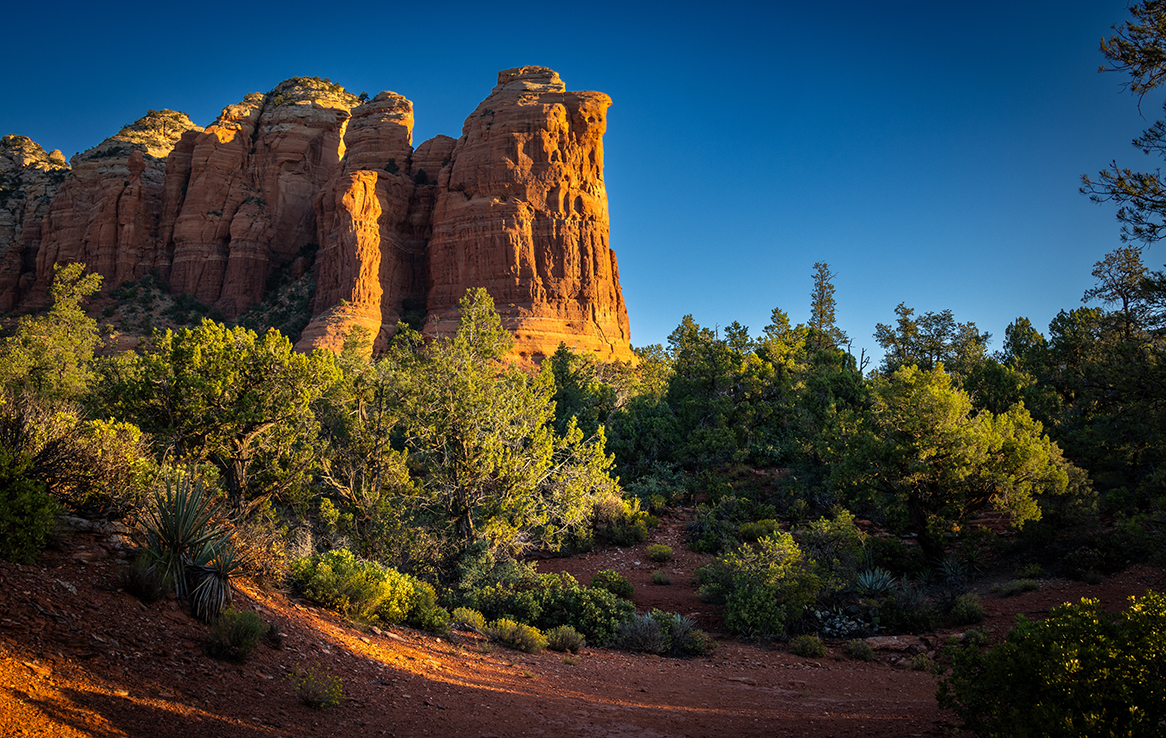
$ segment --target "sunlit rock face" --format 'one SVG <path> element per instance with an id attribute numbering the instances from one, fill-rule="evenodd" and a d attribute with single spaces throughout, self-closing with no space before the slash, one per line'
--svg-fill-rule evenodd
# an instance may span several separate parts
<path id="1" fill-rule="evenodd" d="M 31 182 L 20 201 L 8 196 L 0 210 L 0 300 L 11 306 L 43 296 L 55 262 L 84 261 L 112 286 L 154 270 L 176 294 L 188 294 L 234 318 L 262 299 L 273 275 L 314 273 L 316 287 L 311 320 L 296 347 L 339 349 L 354 327 L 364 328 L 376 349 L 384 347 L 402 319 L 434 338 L 456 330 L 458 302 L 469 288 L 484 287 L 491 293 L 505 326 L 515 334 L 514 358 L 539 361 L 562 343 L 605 360 L 631 360 L 630 338 L 614 252 L 610 248 L 602 143 L 610 97 L 598 92 L 568 92 L 555 71 L 538 66 L 501 71 L 497 86 L 466 121 L 460 139 L 440 135 L 413 148 L 413 104 L 393 92 L 357 97 L 325 79 L 294 78 L 227 107 L 205 131 L 173 111 L 154 112 L 74 160 L 72 171 L 31 142 L 0 149 L 0 163 Z"/>
<path id="2" fill-rule="evenodd" d="M 616 259 L 609 246 L 608 204 L 604 181 L 602 139 L 611 98 L 599 92 L 568 92 L 558 74 L 544 67 L 523 67 L 499 72 L 497 86 L 464 123 L 463 132 L 440 175 L 429 252 L 430 284 L 425 334 L 432 336 L 450 335 L 457 327 L 457 302 L 469 287 L 483 286 L 491 293 L 504 323 L 516 336 L 515 353 L 536 360 L 551 354 L 560 343 L 608 359 L 631 359 L 628 319 L 619 286 Z"/>

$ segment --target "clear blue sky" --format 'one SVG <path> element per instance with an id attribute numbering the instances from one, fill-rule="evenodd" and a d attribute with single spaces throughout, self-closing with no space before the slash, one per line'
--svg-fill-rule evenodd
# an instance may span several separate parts
<path id="1" fill-rule="evenodd" d="M 1043 329 L 1059 309 L 1079 306 L 1093 263 L 1120 243 L 1113 208 L 1094 205 L 1078 192 L 1079 178 L 1113 161 L 1140 169 L 1155 166 L 1128 143 L 1161 114 L 1161 98 L 1147 97 L 1142 119 L 1119 74 L 1099 74 L 1099 39 L 1128 17 L 1125 0 L 1051 0 L 963 3 L 909 2 L 634 3 L 489 4 L 305 3 L 154 4 L 24 3 L 7 9 L 0 133 L 20 133 L 70 156 L 97 143 L 151 108 L 178 108 L 206 126 L 224 106 L 294 75 L 325 76 L 355 92 L 393 90 L 414 101 L 417 143 L 438 133 L 458 136 L 464 119 L 492 89 L 498 70 L 530 63 L 553 67 L 571 89 L 604 91 L 613 97 L 605 142 L 612 234 L 635 345 L 663 342 L 686 312 L 710 328 L 739 321 L 758 334 L 775 306 L 806 320 L 813 262 L 827 261 L 836 274 L 839 325 L 869 352 L 876 322 L 892 322 L 900 300 L 922 312 L 951 308 L 959 321 L 974 321 L 998 349 L 1005 325 L 1021 314 Z M 1146 260 L 1156 268 L 1164 261 L 1159 247 Z"/>

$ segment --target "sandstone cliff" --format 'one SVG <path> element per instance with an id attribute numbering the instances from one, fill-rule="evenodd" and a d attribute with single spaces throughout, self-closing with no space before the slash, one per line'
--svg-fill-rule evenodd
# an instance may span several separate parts
<path id="1" fill-rule="evenodd" d="M 6 135 L 0 141 L 0 310 L 13 310 L 21 294 L 21 274 L 28 273 L 25 289 L 32 285 L 34 264 L 25 262 L 26 251 L 34 258 L 42 238 L 41 223 L 50 206 L 53 197 L 64 181 L 69 169 L 68 165 L 60 151 L 46 152 L 29 138 L 17 135 Z"/>
<path id="2" fill-rule="evenodd" d="M 166 158 L 184 132 L 198 129 L 183 112 L 153 111 L 95 147 L 73 157 L 71 169 L 42 223 L 42 240 L 35 252 L 35 280 L 31 287 L 32 298 L 38 302 L 46 294 L 56 263 L 83 262 L 93 271 L 102 274 L 107 285 L 113 286 L 139 278 L 158 266 L 155 260 L 159 250 L 158 231 Z"/>
<path id="3" fill-rule="evenodd" d="M 551 355 L 562 340 L 575 350 L 615 359 L 630 360 L 628 319 L 619 286 L 615 256 L 608 246 L 609 226 L 602 143 L 610 97 L 598 92 L 568 92 L 556 72 L 542 67 L 525 67 L 499 72 L 497 86 L 468 119 L 442 178 L 433 219 L 433 235 L 429 245 L 430 281 L 426 335 L 447 335 L 456 328 L 458 301 L 469 287 L 484 286 L 491 293 L 504 324 L 516 335 L 516 352 L 535 359 Z"/>
<path id="4" fill-rule="evenodd" d="M 456 326 L 458 301 L 468 288 L 483 286 L 492 294 L 505 325 L 516 334 L 515 356 L 536 361 L 552 353 L 561 342 L 604 359 L 630 360 L 629 332 L 614 253 L 610 250 L 602 143 L 609 97 L 597 92 L 568 92 L 556 73 L 540 66 L 501 71 L 496 88 L 466 121 L 460 139 L 438 136 L 413 148 L 413 104 L 393 92 L 358 98 L 326 80 L 297 77 L 229 106 L 203 131 L 178 112 L 155 111 L 74 160 L 72 171 L 28 141 L 3 148 L 30 152 L 0 160 L 24 182 L 20 201 L 7 194 L 0 200 L 0 307 L 42 296 L 55 261 L 85 261 L 111 287 L 154 270 L 176 294 L 188 294 L 234 318 L 261 300 L 274 276 L 297 278 L 313 268 L 316 286 L 311 319 L 297 346 L 339 348 L 350 329 L 362 326 L 382 348 L 401 319 L 411 320 L 429 336 L 448 335 Z"/>

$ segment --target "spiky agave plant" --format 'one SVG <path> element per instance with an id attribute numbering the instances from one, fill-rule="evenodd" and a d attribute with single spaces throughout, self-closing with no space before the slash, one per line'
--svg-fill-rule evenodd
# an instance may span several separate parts
<path id="1" fill-rule="evenodd" d="M 223 529 L 212 521 L 211 501 L 201 482 L 193 479 L 190 473 L 166 480 L 165 491 L 155 490 L 152 505 L 147 508 L 141 522 L 144 529 L 144 546 L 151 568 L 173 583 L 180 601 L 187 599 L 189 593 L 188 566 L 192 564 L 196 555 L 225 535 Z"/>
<path id="2" fill-rule="evenodd" d="M 224 535 L 217 540 L 204 544 L 196 554 L 187 569 L 192 575 L 192 581 L 196 582 L 190 594 L 191 605 L 195 616 L 206 622 L 218 617 L 231 601 L 231 587 L 230 580 L 241 574 L 245 563 L 229 535 Z"/>
<path id="3" fill-rule="evenodd" d="M 877 567 L 862 572 L 857 576 L 856 587 L 861 593 L 872 596 L 880 596 L 889 592 L 894 586 L 896 579 L 888 570 Z"/>

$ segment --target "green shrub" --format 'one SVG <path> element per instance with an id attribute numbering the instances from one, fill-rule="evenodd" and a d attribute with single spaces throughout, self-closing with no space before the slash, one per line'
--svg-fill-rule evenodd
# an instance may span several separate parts
<path id="1" fill-rule="evenodd" d="M 1149 590 L 1143 598 L 1131 598 L 1129 608 L 1117 614 L 1106 613 L 1097 599 L 1057 606 L 1044 621 L 1034 622 L 1020 615 L 1005 641 L 986 651 L 970 646 L 954 653 L 951 673 L 942 682 L 937 696 L 941 707 L 954 710 L 970 730 L 981 736 L 1093 736 L 1159 736 L 1166 716 L 1166 695 L 1163 691 L 1162 666 L 1166 652 L 1166 595 Z"/>
<path id="2" fill-rule="evenodd" d="M 754 521 L 770 520 L 776 518 L 776 509 L 771 505 L 758 503 L 752 500 L 729 494 L 721 497 L 713 507 L 705 504 L 698 505 L 693 519 L 688 526 L 689 545 L 693 550 L 704 553 L 718 553 L 731 550 L 739 545 L 738 536 L 742 526 Z M 768 536 L 762 535 L 757 540 Z"/>
<path id="3" fill-rule="evenodd" d="M 826 593 L 831 594 L 839 592 L 852 586 L 858 575 L 858 569 L 864 558 L 866 535 L 854 523 L 854 515 L 842 508 L 835 510 L 833 518 L 821 518 L 810 523 L 802 533 L 801 545 L 807 557 L 816 563 L 821 572 L 822 586 Z"/>
<path id="4" fill-rule="evenodd" d="M 793 638 L 790 643 L 790 651 L 796 655 L 808 658 L 820 658 L 826 655 L 826 649 L 821 639 L 814 635 L 804 634 Z"/>
<path id="5" fill-rule="evenodd" d="M 403 623 L 413 610 L 424 588 L 419 589 L 417 580 L 390 568 L 385 568 L 374 562 L 361 561 L 348 549 L 336 549 L 320 555 L 296 560 L 291 567 L 293 580 L 310 600 L 359 622 L 373 622 L 380 620 L 389 623 Z"/>
<path id="6" fill-rule="evenodd" d="M 610 646 L 627 651 L 686 657 L 702 655 L 712 650 L 713 642 L 704 632 L 696 628 L 692 620 L 673 613 L 653 609 L 652 613 L 635 615 L 622 622 L 612 639 Z"/>
<path id="7" fill-rule="evenodd" d="M 632 603 L 613 594 L 605 589 L 584 587 L 568 573 L 552 574 L 537 574 L 529 564 L 510 561 L 496 562 L 489 566 L 483 560 L 460 568 L 462 579 L 450 593 L 449 606 L 471 608 L 479 611 L 488 619 L 510 617 L 546 630 L 561 625 L 571 625 L 593 643 L 605 642 L 625 618 L 635 611 Z"/>
<path id="8" fill-rule="evenodd" d="M 640 508 L 640 501 L 636 498 L 626 500 L 612 496 L 597 503 L 594 508 L 595 530 L 597 536 L 617 545 L 631 545 L 641 542 L 647 538 L 649 528 L 659 525 L 659 520 Z"/>
<path id="9" fill-rule="evenodd" d="M 1031 579 L 1017 579 L 993 586 L 991 591 L 1003 597 L 1011 597 L 1025 592 L 1034 591 L 1040 588 L 1039 582 Z"/>
<path id="10" fill-rule="evenodd" d="M 666 636 L 658 621 L 648 614 L 638 614 L 621 623 L 612 641 L 613 646 L 623 650 L 656 654 L 662 654 L 667 648 L 668 644 Z"/>
<path id="11" fill-rule="evenodd" d="M 49 495 L 45 483 L 26 477 L 32 463 L 27 456 L 9 448 L 0 446 L 0 558 L 20 563 L 32 563 L 45 546 L 55 527 L 61 509 L 59 504 Z"/>
<path id="12" fill-rule="evenodd" d="M 1032 562 L 1016 567 L 1013 575 L 1018 579 L 1035 579 L 1044 576 L 1044 569 L 1039 563 Z"/>
<path id="13" fill-rule="evenodd" d="M 652 575 L 652 582 L 657 585 L 671 585 L 672 581 L 670 575 L 666 572 L 662 570 L 655 570 Z"/>
<path id="14" fill-rule="evenodd" d="M 914 671 L 930 671 L 935 669 L 935 661 L 925 653 L 920 653 L 913 656 L 909 662 L 909 667 Z"/>
<path id="15" fill-rule="evenodd" d="M 972 629 L 965 632 L 961 638 L 961 645 L 965 646 L 969 646 L 977 648 L 984 648 L 991 644 L 991 640 L 986 632 Z"/>
<path id="16" fill-rule="evenodd" d="M 951 611 L 951 616 L 954 622 L 959 625 L 973 625 L 985 620 L 986 614 L 978 596 L 972 592 L 957 597 Z"/>
<path id="17" fill-rule="evenodd" d="M 206 650 L 211 657 L 241 663 L 245 662 L 264 636 L 268 627 L 255 613 L 246 611 L 240 613 L 227 608 L 220 616 L 211 622 L 207 635 Z"/>
<path id="18" fill-rule="evenodd" d="M 546 632 L 547 646 L 550 650 L 575 653 L 579 651 L 585 644 L 585 638 L 572 627 L 568 625 L 553 627 Z"/>
<path id="19" fill-rule="evenodd" d="M 881 624 L 891 631 L 903 633 L 921 633 L 933 630 L 940 620 L 940 615 L 934 604 L 927 598 L 926 593 L 922 588 L 906 583 L 901 583 L 892 590 L 888 597 L 881 601 L 878 609 Z"/>
<path id="20" fill-rule="evenodd" d="M 738 536 L 742 542 L 755 542 L 765 536 L 771 535 L 778 530 L 778 522 L 774 519 L 766 519 L 753 522 L 742 523 L 738 530 Z"/>
<path id="21" fill-rule="evenodd" d="M 343 701 L 342 682 L 340 677 L 334 676 L 318 667 L 310 667 L 306 670 L 302 671 L 297 668 L 296 673 L 287 676 L 295 693 L 302 703 L 315 709 L 322 709 L 339 705 Z"/>
<path id="22" fill-rule="evenodd" d="M 539 629 L 532 626 L 505 618 L 501 618 L 488 624 L 484 631 L 489 638 L 511 648 L 529 653 L 539 653 L 547 648 L 547 639 Z"/>
<path id="23" fill-rule="evenodd" d="M 435 590 L 430 584 L 411 578 L 414 589 L 406 621 L 412 627 L 437 635 L 443 635 L 450 632 L 450 613 L 437 604 L 437 598 Z"/>
<path id="24" fill-rule="evenodd" d="M 605 590 L 621 598 L 630 600 L 634 592 L 634 587 L 626 577 L 613 570 L 606 569 L 596 572 L 591 581 L 591 587 Z"/>
<path id="25" fill-rule="evenodd" d="M 661 544 L 652 544 L 647 547 L 647 553 L 648 557 L 651 561 L 661 563 L 670 560 L 672 556 L 672 547 Z"/>
<path id="26" fill-rule="evenodd" d="M 120 587 L 146 604 L 151 604 L 163 598 L 173 587 L 173 583 L 166 580 L 163 574 L 150 566 L 148 560 L 144 557 L 140 556 L 122 569 L 119 578 Z"/>
<path id="27" fill-rule="evenodd" d="M 695 627 L 695 623 L 692 619 L 673 613 L 653 609 L 650 615 L 659 625 L 667 641 L 665 653 L 672 655 L 688 657 L 704 655 L 713 649 L 713 641 L 705 632 Z"/>
<path id="28" fill-rule="evenodd" d="M 789 533 L 779 532 L 771 536 L 764 537 L 755 544 L 744 544 L 697 571 L 698 593 L 702 599 L 717 604 L 724 604 L 726 627 L 732 632 L 752 637 L 770 637 L 783 635 L 789 624 L 802 617 L 806 608 L 815 602 L 821 587 L 821 581 Z"/>
<path id="29" fill-rule="evenodd" d="M 865 661 L 869 662 L 874 660 L 875 656 L 873 647 L 865 641 L 861 639 L 852 639 L 847 641 L 843 649 L 845 654 L 851 659 Z"/>
<path id="30" fill-rule="evenodd" d="M 486 625 L 485 617 L 478 610 L 462 607 L 458 607 L 453 610 L 451 617 L 452 623 L 457 627 L 483 633 Z"/>

